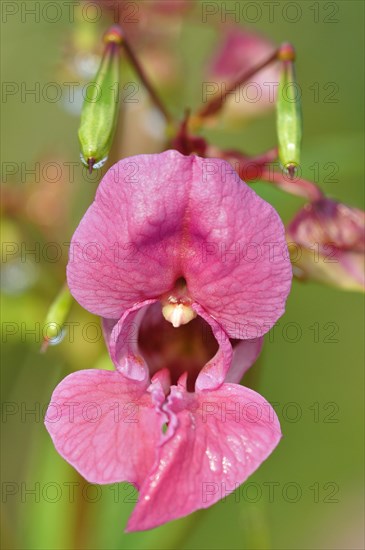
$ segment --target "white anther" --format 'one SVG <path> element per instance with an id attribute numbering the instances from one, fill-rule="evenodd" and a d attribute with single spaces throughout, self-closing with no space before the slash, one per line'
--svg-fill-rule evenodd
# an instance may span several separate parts
<path id="1" fill-rule="evenodd" d="M 168 303 L 162 307 L 162 313 L 165 319 L 171 323 L 176 328 L 180 326 L 188 323 L 197 316 L 196 312 L 189 306 L 181 303 Z"/>

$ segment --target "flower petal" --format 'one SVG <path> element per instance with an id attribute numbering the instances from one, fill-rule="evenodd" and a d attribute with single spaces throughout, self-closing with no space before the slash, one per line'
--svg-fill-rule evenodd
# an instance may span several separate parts
<path id="1" fill-rule="evenodd" d="M 195 385 L 197 391 L 217 389 L 224 381 L 227 373 L 232 361 L 232 347 L 228 337 L 224 330 L 210 315 L 208 315 L 200 305 L 195 303 L 193 304 L 193 308 L 210 326 L 219 346 L 218 350 L 214 357 L 206 363 L 204 367 L 198 375 Z"/>
<path id="2" fill-rule="evenodd" d="M 67 270 L 68 283 L 72 293 L 82 306 L 94 313 L 107 318 L 119 319 L 125 311 L 135 304 L 150 298 L 160 296 L 172 288 L 181 271 L 179 253 L 184 214 L 187 207 L 193 157 L 185 157 L 176 152 L 171 151 L 155 155 L 140 155 L 121 160 L 110 169 L 100 183 L 93 203 L 85 214 L 73 236 L 70 248 L 71 252 Z"/>
<path id="3" fill-rule="evenodd" d="M 194 231 L 196 251 L 200 245 L 201 261 L 197 261 L 197 256 L 188 258 L 185 276 L 193 299 L 203 306 L 205 310 L 219 322 L 231 338 L 248 339 L 259 337 L 268 331 L 284 312 L 286 299 L 290 289 L 292 272 L 286 244 L 283 225 L 276 211 L 240 179 L 230 165 L 222 160 L 196 158 L 193 180 L 195 184 L 193 198 L 195 221 Z"/>
<path id="4" fill-rule="evenodd" d="M 182 386 L 173 387 L 166 410 L 170 416 L 169 424 L 173 423 L 174 429 L 168 430 L 165 442 L 161 444 L 159 460 L 141 489 L 139 500 L 128 523 L 127 531 L 132 531 L 149 529 L 171 520 L 184 516 L 198 509 L 208 507 L 234 490 L 250 476 L 275 448 L 281 437 L 280 425 L 273 409 L 262 397 L 252 390 L 233 384 L 224 384 L 219 390 L 212 392 L 206 391 L 193 395 L 185 392 Z"/>
<path id="5" fill-rule="evenodd" d="M 194 156 L 184 156 L 175 151 L 167 151 L 158 155 L 142 155 L 122 160 L 110 169 L 100 184 L 95 200 L 83 218 L 72 239 L 70 260 L 68 266 L 68 283 L 75 298 L 87 309 L 106 318 L 120 318 L 126 310 L 147 299 L 157 299 L 171 291 L 179 278 L 185 278 L 190 296 L 221 324 L 230 337 L 234 338 L 244 330 L 246 338 L 254 338 L 268 331 L 284 311 L 285 300 L 289 292 L 292 274 L 282 223 L 276 211 L 243 182 L 228 163 L 219 159 L 205 159 Z"/>
<path id="6" fill-rule="evenodd" d="M 113 326 L 111 320 L 103 320 L 103 327 L 104 335 L 109 352 L 112 360 L 117 369 L 129 379 L 139 381 L 147 381 L 149 378 L 149 370 L 145 360 L 139 350 L 138 343 L 138 336 L 140 325 L 147 310 L 147 306 L 155 303 L 155 300 L 147 300 L 127 310 L 117 322 Z"/>
<path id="7" fill-rule="evenodd" d="M 146 384 L 129 380 L 118 372 L 98 370 L 84 370 L 69 375 L 56 387 L 46 414 L 45 424 L 59 454 L 73 466 L 88 482 L 101 484 L 128 481 L 140 487 L 153 466 L 156 456 L 156 448 L 162 433 L 162 425 L 165 420 L 163 413 L 155 409 L 155 403 L 161 403 L 164 398 L 162 388 L 155 384 L 150 386 L 148 394 L 146 390 Z"/>
<path id="8" fill-rule="evenodd" d="M 233 349 L 233 356 L 232 363 L 225 378 L 225 382 L 239 383 L 248 369 L 254 364 L 261 352 L 264 340 L 264 338 L 257 338 L 258 339 L 240 341 Z"/>

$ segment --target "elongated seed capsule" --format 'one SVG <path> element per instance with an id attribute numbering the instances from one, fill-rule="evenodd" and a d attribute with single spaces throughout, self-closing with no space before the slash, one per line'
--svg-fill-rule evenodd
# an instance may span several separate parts
<path id="1" fill-rule="evenodd" d="M 45 352 L 49 344 L 54 344 L 60 342 L 63 336 L 64 330 L 63 326 L 71 308 L 73 302 L 73 298 L 66 283 L 65 283 L 60 291 L 52 303 L 48 311 L 43 328 L 43 340 L 41 348 L 41 352 Z"/>
<path id="2" fill-rule="evenodd" d="M 300 152 L 302 136 L 302 121 L 300 95 L 301 94 L 296 81 L 294 68 L 295 54 L 294 48 L 289 44 L 284 44 L 279 51 L 278 57 L 282 64 L 282 71 L 278 89 L 276 107 L 279 159 L 285 170 L 289 173 L 290 177 L 294 177 L 297 167 L 300 162 Z"/>
<path id="3" fill-rule="evenodd" d="M 120 51 L 123 40 L 122 30 L 115 24 L 104 34 L 105 50 L 95 80 L 88 84 L 81 115 L 81 121 L 78 134 L 81 147 L 81 160 L 89 169 L 90 174 L 94 167 L 98 168 L 102 166 L 106 160 L 111 147 L 117 123 L 119 103 L 120 69 Z"/>

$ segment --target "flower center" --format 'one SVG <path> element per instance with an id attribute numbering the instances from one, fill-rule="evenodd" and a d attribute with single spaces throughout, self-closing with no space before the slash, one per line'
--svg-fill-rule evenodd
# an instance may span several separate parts
<path id="1" fill-rule="evenodd" d="M 184 373 L 188 373 L 187 387 L 189 391 L 194 391 L 194 384 L 199 373 L 206 363 L 214 356 L 218 349 L 218 344 L 208 323 L 198 316 L 186 324 L 182 323 L 176 328 L 171 320 L 167 321 L 161 307 L 161 303 L 157 303 L 148 307 L 140 326 L 138 337 L 138 347 L 148 366 L 151 376 L 163 368 L 169 368 L 172 384 L 176 384 L 180 376 Z"/>

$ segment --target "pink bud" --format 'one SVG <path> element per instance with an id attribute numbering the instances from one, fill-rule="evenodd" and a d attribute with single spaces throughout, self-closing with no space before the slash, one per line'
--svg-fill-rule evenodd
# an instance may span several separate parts
<path id="1" fill-rule="evenodd" d="M 364 241 L 365 212 L 327 198 L 323 198 L 307 205 L 301 210 L 297 214 L 287 227 L 287 238 L 294 268 L 297 275 L 350 290 L 363 290 L 365 285 L 364 270 L 364 254 L 365 250 Z"/>

